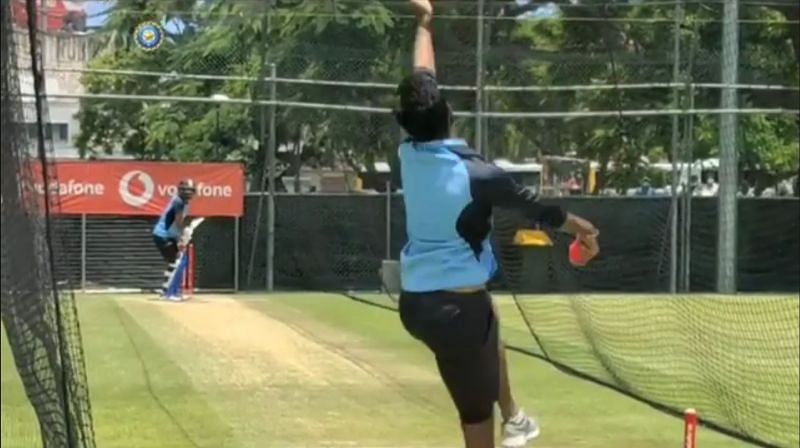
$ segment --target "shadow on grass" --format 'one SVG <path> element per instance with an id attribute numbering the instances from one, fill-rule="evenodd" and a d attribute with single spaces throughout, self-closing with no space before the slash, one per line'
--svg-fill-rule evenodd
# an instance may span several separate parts
<path id="1" fill-rule="evenodd" d="M 177 428 L 182 435 L 193 447 L 200 448 L 200 446 L 192 437 L 187 429 L 183 427 L 176 417 L 163 402 L 155 391 L 152 384 L 150 373 L 145 360 L 131 332 L 130 325 L 136 325 L 128 314 L 114 303 L 114 312 L 134 352 L 141 370 L 149 394 L 157 405 L 167 417 L 172 424 Z"/>

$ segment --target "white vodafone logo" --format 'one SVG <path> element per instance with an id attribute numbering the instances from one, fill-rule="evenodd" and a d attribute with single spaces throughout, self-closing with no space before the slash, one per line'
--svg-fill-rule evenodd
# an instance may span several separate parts
<path id="1" fill-rule="evenodd" d="M 119 183 L 119 193 L 122 200 L 127 204 L 134 207 L 140 207 L 148 203 L 152 198 L 155 191 L 155 183 L 149 174 L 139 170 L 130 171 L 123 175 Z M 131 191 L 131 182 L 136 182 L 140 183 L 142 187 L 142 191 L 137 190 L 137 194 Z"/>

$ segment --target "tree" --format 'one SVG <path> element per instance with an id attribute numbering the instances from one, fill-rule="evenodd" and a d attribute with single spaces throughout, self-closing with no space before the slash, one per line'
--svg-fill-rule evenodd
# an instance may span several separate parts
<path id="1" fill-rule="evenodd" d="M 87 92 L 179 96 L 204 98 L 219 92 L 232 98 L 268 100 L 268 83 L 260 80 L 268 74 L 267 63 L 280 67 L 284 77 L 323 77 L 331 73 L 350 74 L 356 79 L 367 79 L 384 74 L 392 66 L 377 58 L 363 58 L 357 63 L 341 55 L 340 46 L 349 42 L 368 42 L 373 45 L 364 52 L 371 56 L 391 54 L 386 32 L 394 25 L 391 16 L 376 0 L 347 6 L 339 4 L 307 1 L 270 11 L 267 6 L 254 14 L 252 4 L 233 1 L 209 2 L 175 2 L 171 7 L 156 1 L 118 2 L 105 28 L 108 44 L 102 54 L 91 63 L 92 68 L 237 76 L 241 79 L 188 79 L 169 76 L 159 79 L 103 74 L 86 75 L 82 80 Z M 81 128 L 78 144 L 84 154 L 107 152 L 120 146 L 126 153 L 145 159 L 196 160 L 240 159 L 260 173 L 265 139 L 260 133 L 266 108 L 254 105 L 212 105 L 175 101 L 148 102 L 107 100 L 84 100 L 80 114 Z M 316 148 L 317 152 L 328 154 L 330 161 L 344 157 L 357 148 L 385 149 L 344 130 L 354 128 L 352 113 L 280 108 L 279 144 L 291 142 L 302 128 L 309 129 L 309 143 L 328 141 L 327 146 Z M 369 92 L 315 86 L 296 88 L 281 89 L 281 99 L 339 104 L 374 104 L 377 97 Z M 142 20 L 165 21 L 176 18 L 184 22 L 182 33 L 170 33 L 164 45 L 150 53 L 140 50 L 128 37 Z M 308 45 L 308 41 L 339 42 L 338 48 Z"/>
<path id="2" fill-rule="evenodd" d="M 104 30 L 107 47 L 90 65 L 95 68 L 233 76 L 237 79 L 153 77 L 94 74 L 83 77 L 87 92 L 204 97 L 220 93 L 246 103 L 218 105 L 198 102 L 83 100 L 79 146 L 86 155 L 118 148 L 145 160 L 236 160 L 244 162 L 258 184 L 266 149 L 266 108 L 256 102 L 269 99 L 269 64 L 275 64 L 279 78 L 394 83 L 409 69 L 413 22 L 403 5 L 372 0 L 354 2 L 306 0 L 271 2 L 119 0 Z M 562 17 L 544 20 L 488 20 L 485 82 L 498 86 L 621 84 L 672 81 L 673 6 L 560 1 Z M 616 187 L 624 188 L 646 170 L 646 161 L 670 158 L 671 130 L 669 117 L 612 117 L 532 119 L 494 118 L 487 120 L 487 145 L 493 157 L 523 158 L 570 154 L 600 162 L 602 172 L 614 167 L 614 176 L 600 176 Z M 280 153 L 283 166 L 296 170 L 300 165 L 372 167 L 372 161 L 390 158 L 401 135 L 391 115 L 329 108 L 278 106 L 277 145 L 292 150 Z M 798 7 L 778 2 L 772 7 L 743 6 L 742 43 L 740 74 L 744 83 L 798 84 L 797 29 L 786 22 L 796 15 Z M 501 112 L 654 110 L 674 107 L 671 89 L 609 89 L 487 93 L 487 110 Z M 477 15 L 475 3 L 447 3 L 436 9 L 442 19 L 434 22 L 441 83 L 472 86 L 476 74 L 475 19 L 453 19 Z M 797 116 L 744 116 L 740 118 L 742 164 L 782 172 L 797 169 Z M 708 83 L 719 82 L 720 66 L 721 4 L 688 4 L 682 24 L 682 79 Z M 385 108 L 395 105 L 392 89 L 288 83 L 278 84 L 279 101 Z M 143 20 L 172 21 L 165 44 L 155 52 L 141 52 L 130 39 L 134 27 Z M 697 116 L 693 142 L 696 158 L 712 157 L 718 150 L 717 116 Z M 755 90 L 741 94 L 742 107 L 787 107 L 792 95 Z M 448 97 L 456 110 L 474 109 L 474 91 L 447 91 Z M 718 108 L 720 89 L 696 89 L 696 107 Z M 507 7 L 512 3 L 496 2 L 487 6 L 487 17 L 516 15 L 526 11 Z M 474 118 L 456 119 L 455 132 L 470 139 L 474 132 Z M 684 90 L 680 107 L 687 107 L 688 95 Z M 795 58 L 784 56 L 795 50 Z"/>
<path id="3" fill-rule="evenodd" d="M 525 85 L 618 84 L 672 81 L 674 7 L 563 1 L 560 20 L 537 20 L 505 21 L 493 26 L 489 78 L 491 84 Z M 534 157 L 538 155 L 571 153 L 601 162 L 601 173 L 613 163 L 617 177 L 599 176 L 621 187 L 636 179 L 645 166 L 644 160 L 669 159 L 671 134 L 669 118 L 633 118 L 612 117 L 587 119 L 497 120 L 490 128 L 492 155 L 504 151 L 510 157 Z M 798 85 L 797 57 L 786 60 L 797 30 L 787 22 L 798 9 L 795 3 L 792 15 L 785 11 L 791 7 L 743 7 L 741 64 L 739 68 L 742 82 Z M 652 110 L 672 107 L 672 92 L 667 89 L 645 89 L 625 90 L 613 88 L 609 90 L 491 94 L 493 110 L 565 111 L 604 110 Z M 744 116 L 740 119 L 742 160 L 749 166 L 784 171 L 797 168 L 797 116 L 779 116 Z M 681 33 L 683 52 L 682 77 L 697 82 L 719 82 L 722 5 L 700 5 L 686 7 Z M 700 158 L 716 155 L 719 138 L 717 116 L 696 117 L 695 153 Z M 753 90 L 742 95 L 742 107 L 797 108 L 796 92 L 777 92 Z M 719 108 L 718 89 L 698 89 L 697 107 Z M 503 11 L 517 15 L 529 12 L 538 5 L 527 8 Z M 688 106 L 685 93 L 682 106 Z"/>

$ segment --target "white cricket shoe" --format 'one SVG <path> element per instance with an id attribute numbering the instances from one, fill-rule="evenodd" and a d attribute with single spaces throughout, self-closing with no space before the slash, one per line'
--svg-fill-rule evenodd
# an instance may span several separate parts
<path id="1" fill-rule="evenodd" d="M 503 423 L 502 448 L 523 448 L 529 441 L 538 437 L 540 433 L 540 429 L 536 421 L 528 416 L 520 409 L 517 414 L 504 424 Z"/>
<path id="2" fill-rule="evenodd" d="M 165 295 L 167 296 L 162 296 L 162 299 L 166 301 L 176 302 L 180 302 L 183 300 L 181 296 L 173 295 Z"/>

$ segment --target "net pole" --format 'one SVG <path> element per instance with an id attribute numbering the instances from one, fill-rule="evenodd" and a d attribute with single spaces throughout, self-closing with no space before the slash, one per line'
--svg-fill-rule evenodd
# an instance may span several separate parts
<path id="1" fill-rule="evenodd" d="M 677 293 L 678 242 L 678 194 L 677 190 L 679 181 L 678 165 L 679 161 L 679 115 L 673 115 L 671 122 L 672 129 L 671 144 L 672 174 L 671 189 L 670 254 L 670 280 L 669 289 L 672 294 Z M 673 82 L 678 86 L 680 74 L 681 51 L 680 30 L 683 19 L 683 7 L 680 1 L 675 5 L 675 11 L 673 57 Z M 680 100 L 680 88 L 676 87 L 673 91 L 673 108 L 678 109 Z"/>
<path id="2" fill-rule="evenodd" d="M 255 243 L 258 241 L 260 233 L 263 209 L 263 203 L 265 198 L 266 180 L 268 175 L 267 168 L 266 154 L 267 150 L 265 143 L 265 131 L 266 126 L 265 121 L 264 106 L 260 104 L 258 113 L 259 121 L 259 147 L 264 149 L 263 165 L 261 172 L 261 177 L 258 189 L 258 203 L 256 208 L 255 221 L 252 237 L 253 245 L 251 243 L 245 283 L 247 288 L 251 287 L 252 283 L 252 277 L 254 268 L 255 256 L 258 247 Z"/>
<path id="3" fill-rule="evenodd" d="M 268 185 L 269 171 L 269 146 L 265 138 L 267 127 L 265 111 L 268 104 L 274 104 L 274 101 L 261 101 L 267 81 L 268 55 L 267 56 L 269 32 L 271 28 L 271 20 L 272 0 L 264 3 L 266 10 L 262 20 L 262 26 L 267 32 L 262 34 L 262 46 L 265 50 L 259 63 L 259 74 L 255 89 L 257 93 L 251 96 L 249 103 L 254 107 L 258 107 L 258 126 L 259 136 L 258 140 L 259 150 L 264 152 L 261 159 L 262 163 L 258 191 L 258 202 L 252 239 L 246 275 L 246 287 L 251 287 L 255 259 L 262 222 L 263 204 L 266 197 L 265 191 Z M 264 245 L 265 255 L 269 252 L 270 241 L 267 234 Z M 267 274 L 270 270 L 267 264 L 265 271 L 265 278 L 264 285 L 266 290 L 268 282 Z"/>
<path id="4" fill-rule="evenodd" d="M 475 141 L 476 149 L 479 154 L 485 155 L 483 141 L 483 120 L 484 66 L 484 8 L 485 0 L 479 0 L 478 5 L 476 39 L 476 83 L 475 106 L 476 111 L 475 118 Z"/>
<path id="5" fill-rule="evenodd" d="M 391 181 L 386 181 L 385 184 L 386 191 L 385 210 L 385 259 L 390 261 L 391 257 L 391 228 L 392 222 L 391 218 L 392 204 L 392 197 Z"/>
<path id="6" fill-rule="evenodd" d="M 267 152 L 268 178 L 267 217 L 267 258 L 266 287 L 268 292 L 274 291 L 274 268 L 275 236 L 275 220 L 276 154 L 276 106 L 275 104 L 277 92 L 276 85 L 277 71 L 276 64 L 270 63 L 270 98 L 272 103 L 269 107 L 269 138 Z"/>
<path id="7" fill-rule="evenodd" d="M 490 121 L 491 119 L 484 114 L 484 117 L 482 121 L 482 143 L 486 158 L 490 160 L 491 147 L 489 143 L 490 141 Z M 491 90 L 487 87 L 488 77 L 485 73 L 482 78 L 483 88 L 482 97 L 483 111 L 492 111 L 491 94 Z M 484 31 L 484 49 L 483 54 L 486 55 L 490 54 L 491 48 L 492 25 L 492 21 L 490 20 L 485 22 Z M 484 73 L 490 71 L 486 67 L 484 62 Z"/>
<path id="8" fill-rule="evenodd" d="M 736 257 L 737 177 L 737 115 L 732 113 L 723 113 L 720 117 L 719 195 L 717 266 L 717 289 L 719 293 L 733 294 L 736 290 Z M 722 69 L 721 78 L 723 84 L 735 84 L 738 77 L 738 60 L 739 56 L 738 45 L 738 27 L 739 7 L 738 0 L 725 0 L 723 12 L 722 43 Z M 729 110 L 737 108 L 737 92 L 735 88 L 725 87 L 722 91 L 721 107 Z"/>
<path id="9" fill-rule="evenodd" d="M 694 171 L 693 158 L 694 143 L 693 136 L 694 116 L 686 115 L 684 123 L 683 150 L 683 159 L 689 168 L 689 182 L 683 196 L 683 252 L 682 256 L 683 292 L 689 292 L 691 288 L 691 246 L 692 201 L 691 178 Z M 694 65 L 697 48 L 698 23 L 695 23 L 690 42 L 685 83 L 685 94 L 687 99 L 683 108 L 690 109 L 695 107 Z"/>
<path id="10" fill-rule="evenodd" d="M 81 243 L 80 275 L 80 286 L 82 291 L 86 292 L 87 268 L 87 215 L 82 213 L 81 218 L 81 235 L 80 239 Z"/>
<path id="11" fill-rule="evenodd" d="M 195 289 L 196 262 L 195 247 L 194 243 L 190 242 L 188 249 L 189 250 L 188 255 L 189 268 L 188 273 L 188 286 L 189 294 L 193 294 Z"/>
<path id="12" fill-rule="evenodd" d="M 238 292 L 240 289 L 239 279 L 240 273 L 240 236 L 241 218 L 237 216 L 234 220 L 234 239 L 233 243 L 234 247 L 234 256 L 233 279 L 234 291 Z"/>
<path id="13" fill-rule="evenodd" d="M 252 287 L 252 278 L 256 252 L 258 248 L 258 243 L 262 223 L 263 205 L 266 198 L 267 180 L 270 174 L 268 170 L 269 149 L 265 136 L 267 131 L 266 108 L 268 101 L 261 101 L 266 86 L 267 78 L 267 42 L 268 36 L 265 32 L 262 38 L 265 49 L 259 64 L 259 75 L 256 79 L 255 93 L 249 102 L 254 107 L 258 107 L 258 140 L 259 150 L 264 152 L 261 159 L 262 163 L 258 189 L 258 203 L 256 209 L 255 222 L 252 237 L 253 245 L 251 243 L 245 283 L 247 288 Z M 264 29 L 270 29 L 270 19 L 271 3 L 265 3 L 268 12 L 264 16 L 263 21 Z M 269 239 L 265 237 L 264 254 L 269 252 Z M 266 290 L 268 279 L 265 271 L 265 278 L 264 285 Z M 265 270 L 269 271 L 268 265 Z"/>
<path id="14" fill-rule="evenodd" d="M 691 250 L 692 244 L 691 235 L 693 199 L 693 195 L 691 188 L 687 188 L 684 198 L 685 198 L 684 235 L 684 291 L 688 293 L 691 289 Z M 693 136 L 694 116 L 687 116 L 685 128 L 685 159 L 690 168 L 690 173 L 693 173 L 693 159 L 694 147 Z M 691 83 L 688 87 L 688 98 L 689 107 L 693 107 L 695 100 L 695 88 Z M 694 66 L 690 60 L 690 67 Z"/>
<path id="15" fill-rule="evenodd" d="M 43 56 L 40 51 L 39 46 L 37 19 L 44 20 L 45 15 L 39 18 L 37 12 L 37 6 L 35 0 L 26 0 L 25 7 L 27 18 L 29 54 L 31 61 L 31 74 L 33 81 L 35 114 L 36 120 L 36 152 L 38 161 L 41 165 L 42 178 L 45 186 L 43 190 L 43 200 L 45 243 L 49 269 L 47 281 L 50 283 L 51 293 L 55 315 L 58 347 L 57 352 L 57 360 L 59 373 L 57 389 L 63 415 L 66 432 L 65 446 L 76 446 L 79 440 L 71 421 L 71 410 L 69 401 L 70 393 L 68 385 L 69 378 L 65 361 L 69 352 L 66 346 L 60 298 L 57 279 L 55 271 L 55 258 L 53 241 L 54 233 L 51 220 L 53 200 L 51 189 L 47 187 L 51 174 L 45 144 L 45 126 L 44 107 L 45 83 L 43 69 Z"/>

